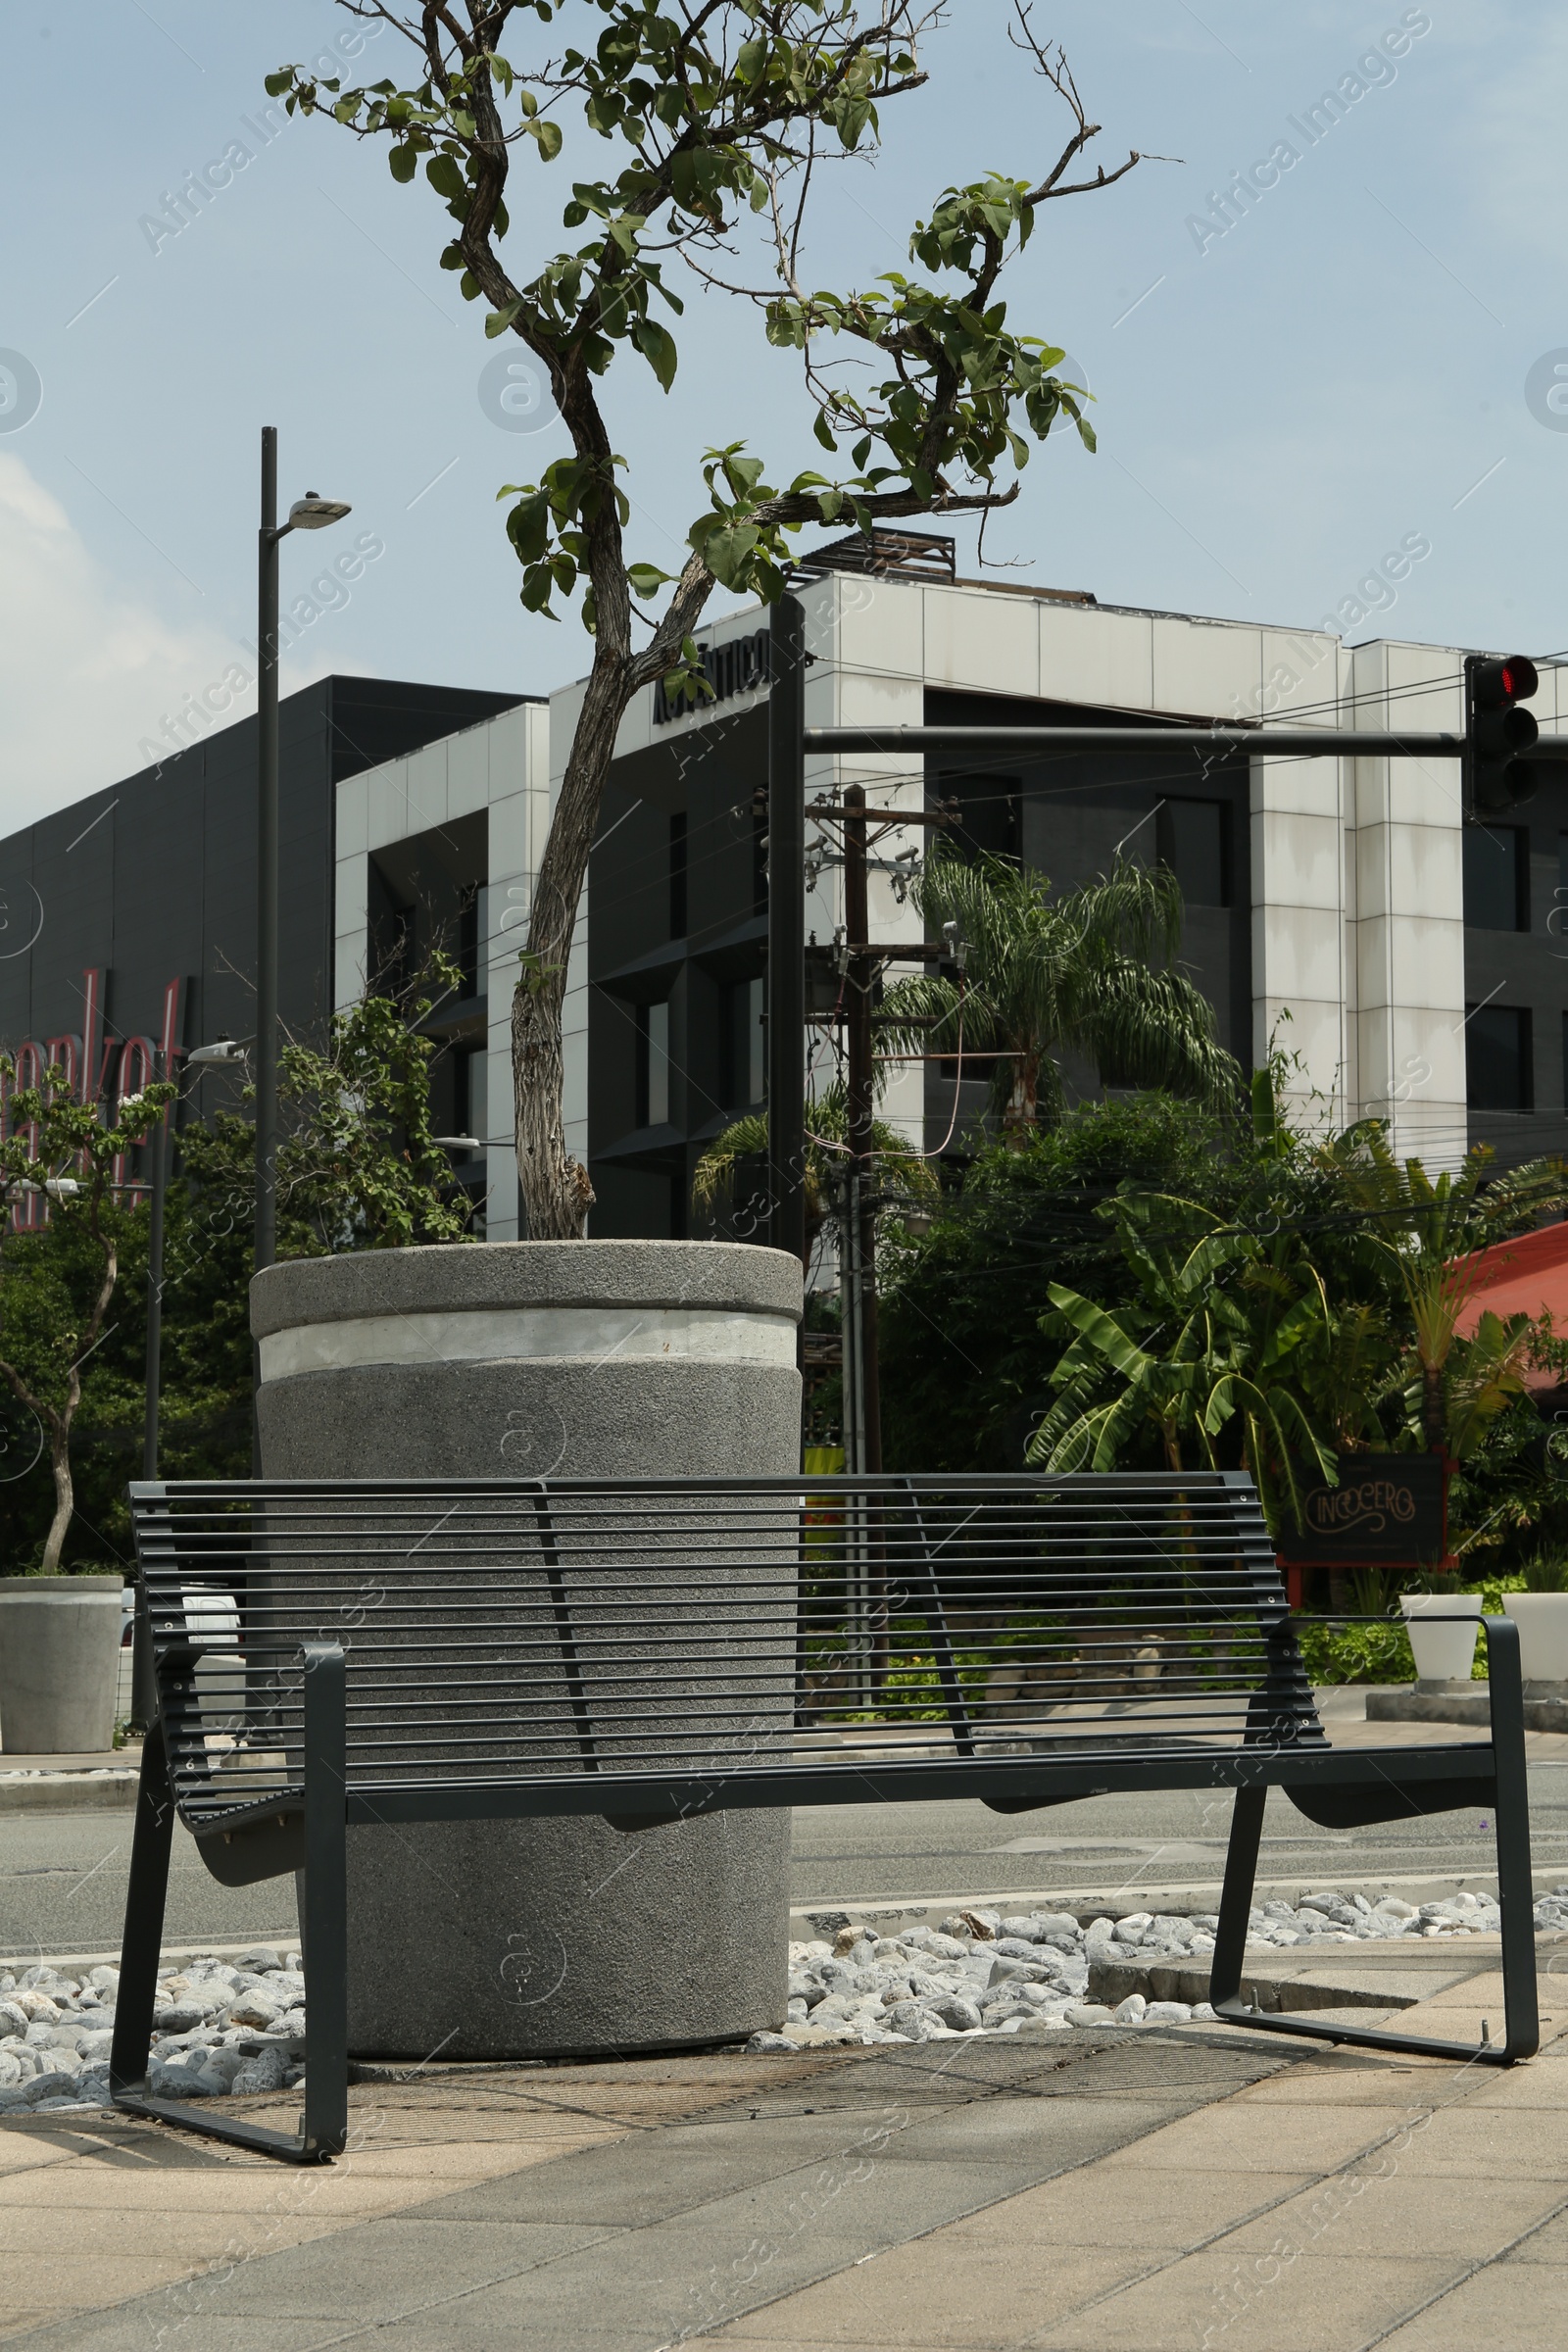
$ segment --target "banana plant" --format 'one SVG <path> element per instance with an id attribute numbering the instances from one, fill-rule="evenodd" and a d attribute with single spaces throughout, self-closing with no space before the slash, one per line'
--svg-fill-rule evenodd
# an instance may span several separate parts
<path id="1" fill-rule="evenodd" d="M 1113 1470 L 1152 1424 L 1170 1469 L 1239 1466 L 1251 1472 L 1272 1528 L 1300 1515 L 1299 1464 L 1333 1481 L 1335 1438 L 1304 1401 L 1343 1340 L 1320 1278 L 1293 1279 L 1269 1260 L 1259 1236 L 1227 1228 L 1196 1202 L 1147 1196 L 1118 1203 L 1125 1248 L 1141 1292 L 1133 1305 L 1113 1315 L 1065 1286 L 1052 1285 L 1049 1294 L 1061 1323 L 1075 1335 L 1052 1376 L 1060 1396 L 1030 1443 L 1027 1458 L 1058 1472 Z M 1192 1247 L 1139 1236 L 1157 1215 L 1168 1224 L 1200 1222 L 1209 1227 Z"/>

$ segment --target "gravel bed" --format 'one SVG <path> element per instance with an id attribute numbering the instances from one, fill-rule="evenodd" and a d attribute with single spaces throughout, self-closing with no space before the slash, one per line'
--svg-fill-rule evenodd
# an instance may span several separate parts
<path id="1" fill-rule="evenodd" d="M 1184 1961 L 1212 1952 L 1216 1918 L 1137 1913 L 1081 1924 L 1065 1912 L 1007 1916 L 977 1908 L 890 1937 L 849 1921 L 834 1937 L 790 1945 L 786 2018 L 781 2031 L 754 2034 L 749 2049 L 781 2051 L 1005 2033 L 1051 2034 L 1088 2025 L 1157 2026 L 1212 2019 L 1210 2006 L 1129 1996 L 1114 2009 L 1086 1999 L 1091 1961 Z M 149 2078 L 153 2094 L 181 2099 L 269 2093 L 302 2081 L 305 2044 L 304 1980 L 298 1950 L 257 1946 L 232 1961 L 203 1955 L 160 1975 Z M 109 2105 L 108 2065 L 120 1971 L 111 1965 L 64 1972 L 44 1962 L 16 1974 L 0 1970 L 0 2116 Z M 1251 1911 L 1249 1944 L 1254 1950 L 1364 1941 L 1454 1939 L 1498 1931 L 1501 1916 L 1493 1898 L 1467 1892 L 1417 1907 L 1388 1896 L 1378 1903 L 1329 1890 L 1306 1896 L 1298 1907 L 1271 1901 Z M 1568 1886 L 1539 1899 L 1534 1913 L 1539 1929 L 1568 1929 Z"/>
<path id="2" fill-rule="evenodd" d="M 159 1977 L 148 2084 L 154 2095 L 182 2099 L 273 2091 L 301 2081 L 305 2032 L 304 1982 L 298 1951 L 257 1946 L 230 1962 L 215 1956 L 198 1957 Z M 0 1971 L 0 2115 L 109 2105 L 108 2069 L 120 1970 L 112 1966 L 61 1971 L 45 1963 L 15 1974 Z"/>
<path id="3" fill-rule="evenodd" d="M 1152 2001 L 1132 1993 L 1113 2009 L 1086 1998 L 1091 1961 L 1180 1962 L 1213 1952 L 1216 1915 L 1108 1915 L 1082 1926 L 1073 1915 L 1037 1912 L 1014 1917 L 977 1908 L 951 1915 L 937 1931 L 921 1927 L 887 1937 L 848 1921 L 831 1943 L 823 1939 L 790 1945 L 789 2006 L 782 2031 L 755 2034 L 749 2048 L 777 2051 L 895 2040 L 915 2041 L 996 2033 L 1047 2034 L 1089 2025 L 1148 2026 L 1203 2022 L 1215 2016 L 1207 2002 Z M 1249 1949 L 1263 1950 L 1368 1941 L 1454 1939 L 1500 1930 L 1500 1911 L 1493 1897 L 1465 1892 L 1418 1907 L 1389 1896 L 1374 1905 L 1364 1895 L 1326 1890 L 1306 1896 L 1298 1907 L 1272 1900 L 1250 1912 Z M 1534 1918 L 1541 1929 L 1568 1928 L 1568 1887 L 1538 1900 Z"/>

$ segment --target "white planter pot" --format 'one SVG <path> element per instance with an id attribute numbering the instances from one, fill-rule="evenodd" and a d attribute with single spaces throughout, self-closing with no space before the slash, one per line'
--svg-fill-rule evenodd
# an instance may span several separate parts
<path id="1" fill-rule="evenodd" d="M 1419 1681 L 1465 1681 L 1471 1676 L 1483 1603 L 1479 1594 L 1459 1592 L 1452 1594 L 1401 1594 L 1401 1605 L 1416 1666 Z M 1458 1616 L 1474 1623 L 1424 1623 L 1429 1618 L 1454 1620 Z"/>
<path id="2" fill-rule="evenodd" d="M 102 1753 L 112 1749 L 119 1666 L 122 1580 L 117 1575 L 0 1578 L 0 1749 L 12 1754 Z"/>
<path id="3" fill-rule="evenodd" d="M 1504 1610 L 1519 1626 L 1522 1678 L 1527 1682 L 1568 1683 L 1568 1593 L 1511 1593 L 1504 1596 Z"/>

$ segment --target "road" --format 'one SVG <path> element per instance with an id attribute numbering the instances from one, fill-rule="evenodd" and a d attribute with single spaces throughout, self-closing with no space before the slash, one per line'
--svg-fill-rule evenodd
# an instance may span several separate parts
<path id="1" fill-rule="evenodd" d="M 824 1808 L 796 1815 L 794 1900 L 838 1906 L 862 1900 L 1052 1892 L 1102 1897 L 1110 1910 L 1140 1908 L 1148 1893 L 1216 1885 L 1222 1867 L 1230 1797 L 1197 1792 L 1154 1796 L 1104 1796 L 1025 1815 L 1001 1817 L 973 1801 Z M 133 1816 L 125 1813 L 0 1816 L 0 1956 L 113 1950 L 120 1942 Z M 1346 1834 L 1318 1830 L 1274 1791 L 1266 1818 L 1261 1877 L 1376 1888 L 1401 1879 L 1481 1876 L 1494 1866 L 1491 1835 L 1474 1812 Z M 296 1919 L 291 1880 L 239 1890 L 222 1888 L 209 1877 L 190 1838 L 177 1827 L 164 1938 L 169 1945 L 231 1944 L 292 1931 Z M 1568 1761 L 1531 1763 L 1533 1836 L 1538 1890 L 1568 1883 Z"/>

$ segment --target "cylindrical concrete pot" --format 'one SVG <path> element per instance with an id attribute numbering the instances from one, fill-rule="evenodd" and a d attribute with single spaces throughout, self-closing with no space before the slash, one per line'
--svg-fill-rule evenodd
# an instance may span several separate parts
<path id="1" fill-rule="evenodd" d="M 1568 1682 L 1568 1592 L 1531 1593 L 1506 1593 L 1503 1609 L 1519 1626 L 1522 1680 L 1526 1682 L 1560 1684 Z"/>
<path id="2" fill-rule="evenodd" d="M 279 1477 L 789 1475 L 799 1468 L 801 1266 L 785 1253 L 734 1245 L 626 1242 L 449 1246 L 296 1262 L 266 1270 L 251 1287 L 261 1364 L 260 1421 L 265 1474 Z M 359 2055 L 475 2057 L 568 2055 L 712 2045 L 780 2022 L 785 1990 L 790 1819 L 782 1810 L 720 1814 L 627 1836 L 596 1816 L 350 1832 L 350 2047 Z"/>
<path id="3" fill-rule="evenodd" d="M 1482 1604 L 1481 1595 L 1459 1592 L 1452 1594 L 1429 1593 L 1403 1594 L 1400 1601 L 1420 1682 L 1465 1681 L 1472 1674 Z M 1424 1623 L 1427 1618 L 1475 1620 L 1471 1622 Z"/>
<path id="4" fill-rule="evenodd" d="M 104 1753 L 113 1746 L 122 1616 L 122 1579 L 117 1575 L 0 1578 L 0 1750 L 16 1754 Z"/>

